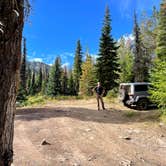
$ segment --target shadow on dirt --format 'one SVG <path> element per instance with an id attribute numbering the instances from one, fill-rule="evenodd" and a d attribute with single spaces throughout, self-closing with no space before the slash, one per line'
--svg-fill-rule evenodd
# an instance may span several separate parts
<path id="1" fill-rule="evenodd" d="M 123 110 L 118 110 L 110 108 L 109 110 L 99 111 L 85 108 L 67 107 L 69 108 L 57 107 L 55 108 L 38 108 L 18 109 L 16 112 L 15 120 L 20 120 L 25 121 L 42 120 L 52 118 L 58 118 L 65 117 L 77 119 L 83 121 L 90 121 L 100 123 L 108 123 L 119 124 L 136 122 L 140 122 L 157 121 L 159 115 L 158 111 L 155 110 L 151 111 L 143 111 Z"/>

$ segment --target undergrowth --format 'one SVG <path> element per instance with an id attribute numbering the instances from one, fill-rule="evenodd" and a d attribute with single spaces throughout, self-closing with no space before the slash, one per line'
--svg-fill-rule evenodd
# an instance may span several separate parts
<path id="1" fill-rule="evenodd" d="M 83 99 L 88 100 L 93 97 L 83 96 L 60 96 L 60 95 L 55 97 L 51 97 L 39 94 L 38 95 L 32 96 L 28 96 L 27 95 L 26 100 L 24 100 L 16 102 L 17 107 L 24 107 L 39 106 L 47 104 L 45 103 L 51 103 L 49 102 L 53 103 L 61 100 L 78 100 Z"/>

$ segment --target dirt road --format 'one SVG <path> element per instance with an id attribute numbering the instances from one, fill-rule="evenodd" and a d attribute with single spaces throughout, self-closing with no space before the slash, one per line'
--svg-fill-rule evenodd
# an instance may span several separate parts
<path id="1" fill-rule="evenodd" d="M 21 109 L 17 110 L 15 121 L 15 132 L 14 147 L 15 151 L 14 160 L 14 166 L 133 166 L 166 166 L 166 126 L 160 123 L 152 121 L 156 110 L 150 111 L 143 111 L 141 112 L 132 110 L 133 113 L 129 112 L 130 110 L 118 103 L 110 104 L 106 103 L 107 111 L 97 111 L 96 106 L 96 101 L 92 99 L 90 100 L 82 100 L 60 101 L 53 104 L 49 103 L 41 108 L 37 108 Z M 50 144 L 46 145 L 42 145 L 40 144 L 45 141 Z"/>

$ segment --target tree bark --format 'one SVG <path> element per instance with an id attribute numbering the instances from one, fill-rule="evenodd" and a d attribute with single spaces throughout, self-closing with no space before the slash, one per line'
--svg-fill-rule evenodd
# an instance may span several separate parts
<path id="1" fill-rule="evenodd" d="M 18 84 L 19 72 L 21 56 L 21 45 L 23 25 L 24 11 L 24 0 L 0 0 L 0 166 L 10 166 L 13 161 L 13 145 L 14 127 L 14 123 L 15 105 L 17 88 Z"/>

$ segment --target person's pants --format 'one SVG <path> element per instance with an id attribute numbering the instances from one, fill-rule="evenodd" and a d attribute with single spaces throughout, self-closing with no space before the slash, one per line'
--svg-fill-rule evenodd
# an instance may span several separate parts
<path id="1" fill-rule="evenodd" d="M 97 98 L 97 105 L 99 110 L 100 108 L 100 103 L 101 101 L 102 109 L 105 109 L 103 100 L 102 96 L 98 95 L 96 96 Z"/>

